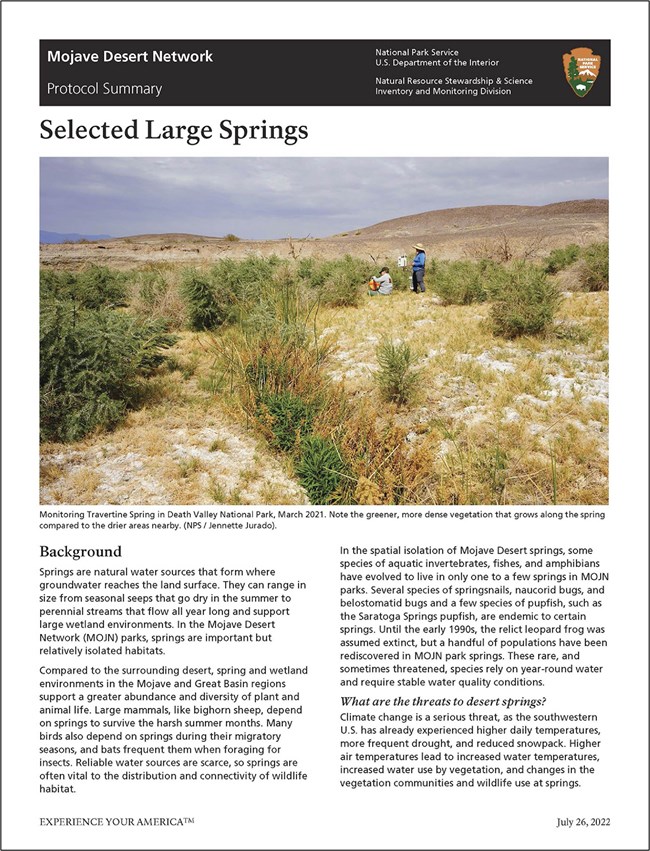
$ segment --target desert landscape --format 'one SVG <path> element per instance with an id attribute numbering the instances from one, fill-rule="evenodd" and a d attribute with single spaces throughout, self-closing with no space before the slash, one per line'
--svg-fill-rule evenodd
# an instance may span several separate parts
<path id="1" fill-rule="evenodd" d="M 300 235 L 277 240 L 244 240 L 235 235 L 152 234 L 41 246 L 41 500 L 43 504 L 605 504 L 608 498 L 608 205 L 606 200 L 579 200 L 540 206 L 477 206 L 422 212 L 322 238 Z M 426 293 L 409 292 L 409 271 L 396 264 L 401 254 L 412 258 L 415 242 L 427 248 Z M 367 280 L 388 265 L 396 288 L 388 298 L 368 298 Z"/>
<path id="2" fill-rule="evenodd" d="M 75 270 L 87 263 L 107 264 L 116 269 L 125 269 L 151 262 L 169 261 L 174 263 L 209 262 L 225 255 L 239 260 L 251 254 L 263 257 L 275 255 L 281 258 L 309 257 L 336 258 L 346 254 L 378 261 L 391 260 L 404 253 L 410 252 L 412 243 L 422 242 L 433 256 L 443 260 L 453 260 L 484 254 L 492 243 L 502 242 L 504 235 L 511 241 L 513 252 L 540 257 L 551 250 L 571 243 L 588 244 L 606 240 L 608 232 L 608 201 L 596 199 L 565 202 L 541 206 L 493 205 L 429 211 L 381 222 L 371 226 L 316 239 L 303 234 L 276 240 L 241 240 L 234 234 L 222 237 L 208 237 L 189 234 L 149 234 L 102 240 L 97 242 L 71 242 L 63 244 L 41 244 L 41 265 Z"/>

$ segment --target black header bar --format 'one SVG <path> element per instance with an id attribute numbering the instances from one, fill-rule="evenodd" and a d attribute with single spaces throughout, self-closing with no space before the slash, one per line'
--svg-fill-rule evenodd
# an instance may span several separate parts
<path id="1" fill-rule="evenodd" d="M 50 106 L 402 106 L 400 105 L 610 106 L 610 40 L 479 40 L 441 41 L 418 37 L 411 40 L 72 40 L 40 41 L 40 105 Z M 564 56 L 573 52 L 578 56 L 593 54 L 593 60 L 569 68 Z"/>

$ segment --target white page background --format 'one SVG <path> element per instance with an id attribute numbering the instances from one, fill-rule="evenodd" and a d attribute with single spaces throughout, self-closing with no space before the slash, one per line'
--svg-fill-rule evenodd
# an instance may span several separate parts
<path id="1" fill-rule="evenodd" d="M 647 817 L 647 704 L 646 413 L 647 363 L 647 6 L 640 3 L 9 3 L 3 5 L 3 135 L 4 571 L 3 584 L 4 707 L 3 732 L 4 839 L 6 848 L 644 848 Z M 458 157 L 571 156 L 610 158 L 611 364 L 610 504 L 606 521 L 598 524 L 471 521 L 427 524 L 415 520 L 381 529 L 343 522 L 287 524 L 276 533 L 244 540 L 238 533 L 177 533 L 174 537 L 132 532 L 117 536 L 59 535 L 55 543 L 82 546 L 122 543 L 129 565 L 232 564 L 276 567 L 281 577 L 306 579 L 309 586 L 288 629 L 279 630 L 267 663 L 309 664 L 312 675 L 301 691 L 306 714 L 286 750 L 300 749 L 300 767 L 311 775 L 304 784 L 84 784 L 77 795 L 39 795 L 33 732 L 38 722 L 38 623 L 32 608 L 39 569 L 38 546 L 48 536 L 38 533 L 38 302 L 39 156 L 361 156 Z M 604 733 L 598 775 L 579 790 L 447 789 L 341 789 L 338 770 L 338 546 L 356 544 L 499 542 L 513 547 L 526 542 L 595 546 L 609 580 L 607 673 L 549 695 L 547 710 L 598 712 Z M 39 108 L 38 103 L 38 38 L 211 38 L 560 39 L 612 39 L 612 107 L 258 108 Z M 253 141 L 236 148 L 217 140 L 191 147 L 181 142 L 40 141 L 39 124 L 45 116 L 59 121 L 72 116 L 85 123 L 151 118 L 166 123 L 258 122 L 308 124 L 310 137 L 293 147 Z M 42 828 L 38 818 L 50 816 L 193 816 L 195 824 L 181 828 Z M 559 831 L 557 818 L 611 816 L 611 828 Z M 188 664 L 212 657 L 205 648 L 192 653 L 183 645 L 155 662 Z M 265 663 L 237 647 L 224 652 L 224 662 Z M 588 143 L 573 152 L 566 141 L 569 127 Z M 62 657 L 45 657 L 48 663 L 60 666 Z M 420 132 L 407 132 L 416 118 Z"/>

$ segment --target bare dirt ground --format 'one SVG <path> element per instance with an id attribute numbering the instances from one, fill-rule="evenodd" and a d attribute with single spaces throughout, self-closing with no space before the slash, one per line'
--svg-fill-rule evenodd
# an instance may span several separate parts
<path id="1" fill-rule="evenodd" d="M 520 253 L 532 251 L 532 256 L 544 256 L 554 248 L 573 243 L 583 245 L 607 239 L 608 223 L 608 202 L 604 200 L 586 200 L 559 203 L 539 207 L 506 205 L 471 207 L 429 211 L 379 223 L 372 226 L 324 238 L 306 238 L 301 235 L 275 240 L 238 240 L 178 233 L 139 235 L 95 242 L 41 245 L 41 264 L 46 267 L 76 269 L 91 263 L 124 269 L 159 261 L 192 264 L 208 263 L 225 256 L 240 259 L 252 253 L 264 257 L 274 254 L 282 258 L 315 256 L 327 259 L 350 254 L 361 257 L 371 257 L 378 262 L 412 253 L 412 243 L 419 242 L 424 244 L 430 257 L 452 260 L 479 254 L 486 243 L 507 237 L 514 251 Z"/>

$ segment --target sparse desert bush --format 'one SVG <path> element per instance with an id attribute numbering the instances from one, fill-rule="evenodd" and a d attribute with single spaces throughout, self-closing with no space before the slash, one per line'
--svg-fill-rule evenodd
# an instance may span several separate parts
<path id="1" fill-rule="evenodd" d="M 139 316 L 146 319 L 159 319 L 167 323 L 169 328 L 179 329 L 187 324 L 186 306 L 179 291 L 178 279 L 180 275 L 179 271 L 175 269 L 155 266 L 151 266 L 131 271 L 128 277 L 132 295 L 130 299 L 130 308 Z"/>
<path id="2" fill-rule="evenodd" d="M 515 257 L 515 253 L 512 240 L 509 234 L 505 232 L 501 232 L 498 236 L 476 240 L 465 247 L 464 254 L 470 258 L 477 260 L 490 260 L 499 263 L 508 263 Z"/>
<path id="3" fill-rule="evenodd" d="M 176 341 L 160 322 L 141 322 L 123 313 L 105 309 L 94 311 L 76 308 L 67 302 L 47 301 L 41 312 L 40 341 L 40 367 L 41 439 L 66 442 L 80 439 L 97 428 L 111 429 L 122 419 L 128 409 L 137 403 L 143 378 L 151 374 L 165 359 L 163 351 Z"/>
<path id="4" fill-rule="evenodd" d="M 376 352 L 379 368 L 374 376 L 384 400 L 404 405 L 412 401 L 421 383 L 421 372 L 416 366 L 416 358 L 407 342 L 396 343 L 392 340 L 386 339 L 381 342 L 377 348 Z"/>
<path id="5" fill-rule="evenodd" d="M 229 233 L 224 236 L 224 240 L 228 242 L 239 242 L 240 238 L 234 234 L 233 233 Z"/>
<path id="6" fill-rule="evenodd" d="M 571 244 L 562 248 L 554 249 L 545 260 L 543 267 L 545 274 L 555 274 L 563 269 L 576 262 L 580 256 L 580 247 L 576 244 Z"/>
<path id="7" fill-rule="evenodd" d="M 328 347 L 303 342 L 299 339 L 276 336 L 267 336 L 260 338 L 248 338 L 241 335 L 236 335 L 231 338 L 215 342 L 217 357 L 214 369 L 228 373 L 230 387 L 238 386 L 253 394 L 254 404 L 265 394 L 275 394 L 289 391 L 304 398 L 310 398 L 317 393 L 325 380 L 321 373 L 321 367 L 328 354 Z"/>
<path id="8" fill-rule="evenodd" d="M 478 260 L 491 260 L 501 264 L 507 264 L 514 260 L 531 260 L 540 256 L 546 241 L 546 235 L 543 228 L 539 228 L 523 236 L 517 238 L 503 229 L 498 235 L 475 241 L 466 246 L 464 252 L 466 256 Z"/>
<path id="9" fill-rule="evenodd" d="M 582 277 L 583 288 L 591 292 L 608 290 L 609 280 L 609 262 L 608 243 L 605 242 L 591 244 L 583 250 L 582 255 L 585 262 L 585 268 Z"/>
<path id="10" fill-rule="evenodd" d="M 583 279 L 585 274 L 586 266 L 584 259 L 581 256 L 577 261 L 562 269 L 553 276 L 554 281 L 561 292 L 577 292 L 584 291 L 584 286 Z"/>
<path id="11" fill-rule="evenodd" d="M 524 335 L 541 334 L 549 328 L 553 321 L 562 298 L 556 284 L 539 268 L 525 262 L 518 262 L 509 267 L 507 276 L 502 282 L 491 308 L 491 321 L 493 332 L 498 336 L 513 338 Z"/>
<path id="12" fill-rule="evenodd" d="M 344 500 L 350 504 L 407 504 L 415 502 L 427 502 L 426 489 L 431 479 L 433 468 L 433 456 L 430 443 L 424 440 L 415 444 L 408 443 L 407 436 L 409 429 L 390 420 L 380 418 L 373 404 L 368 400 L 351 406 L 344 417 L 339 417 L 339 424 L 328 433 L 339 448 L 346 465 L 346 474 L 341 485 Z M 318 434 L 322 428 L 320 418 L 326 415 L 325 410 L 315 422 L 314 429 Z"/>
<path id="13" fill-rule="evenodd" d="M 169 282 L 159 270 L 151 269 L 142 269 L 133 273 L 134 282 L 137 288 L 138 295 L 143 304 L 147 306 L 149 309 L 153 309 L 167 293 L 169 288 Z"/>

